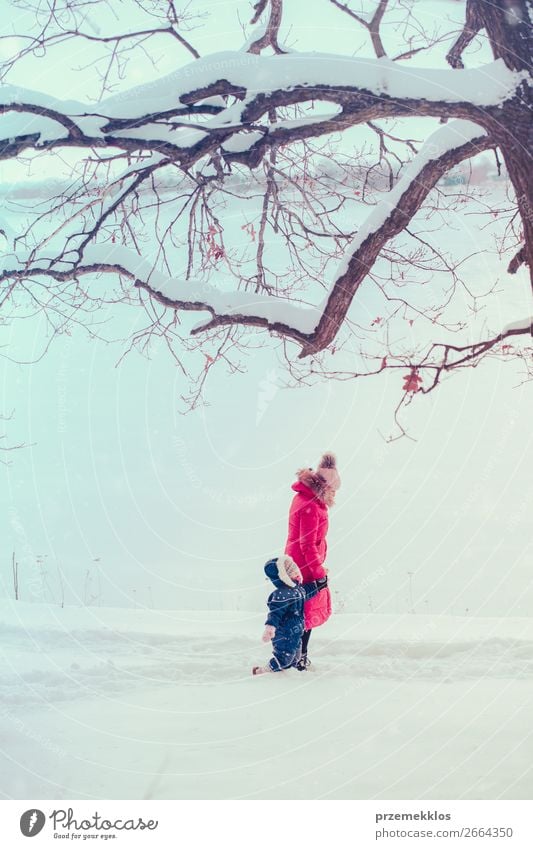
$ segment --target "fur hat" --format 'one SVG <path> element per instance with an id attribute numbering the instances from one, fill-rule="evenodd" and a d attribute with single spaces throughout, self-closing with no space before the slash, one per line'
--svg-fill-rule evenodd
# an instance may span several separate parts
<path id="1" fill-rule="evenodd" d="M 341 487 L 341 481 L 336 466 L 336 456 L 331 452 L 326 452 L 323 455 L 317 468 L 316 473 L 323 478 L 327 485 L 336 491 Z"/>
<path id="2" fill-rule="evenodd" d="M 300 569 L 290 556 L 284 554 L 276 558 L 269 560 L 265 566 L 265 573 L 271 579 L 275 585 L 280 582 L 285 585 L 291 587 L 295 587 L 297 583 L 302 583 L 302 575 Z"/>

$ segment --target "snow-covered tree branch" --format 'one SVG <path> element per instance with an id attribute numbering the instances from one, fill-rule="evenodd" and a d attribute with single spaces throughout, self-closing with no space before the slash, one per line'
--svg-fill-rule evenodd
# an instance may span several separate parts
<path id="1" fill-rule="evenodd" d="M 3 59 L 0 93 L 0 159 L 5 163 L 29 163 L 58 176 L 39 186 L 43 200 L 31 210 L 17 200 L 22 191 L 20 178 L 6 193 L 0 228 L 4 248 L 0 272 L 0 302 L 5 322 L 42 309 L 56 332 L 79 320 L 90 327 L 102 303 L 135 303 L 150 316 L 146 336 L 164 335 L 173 350 L 200 351 L 209 363 L 225 338 L 237 349 L 262 330 L 297 346 L 284 346 L 290 371 L 298 359 L 315 373 L 333 374 L 324 357 L 344 347 L 361 358 L 352 375 L 407 367 L 417 380 L 408 382 L 407 393 L 435 388 L 444 373 L 479 361 L 487 352 L 501 354 L 503 339 L 527 336 L 526 319 L 519 329 L 480 328 L 478 338 L 455 341 L 497 285 L 496 274 L 481 293 L 461 271 L 466 259 L 450 247 L 444 233 L 465 210 L 491 217 L 490 185 L 482 196 L 470 180 L 444 183 L 458 168 L 468 175 L 483 155 L 494 157 L 499 175 L 509 183 L 505 207 L 498 211 L 497 248 L 511 274 L 533 273 L 533 220 L 530 190 L 530 130 L 529 24 L 525 2 L 467 0 L 460 28 L 442 20 L 431 32 L 416 17 L 416 9 L 392 2 L 324 3 L 323 18 L 340 17 L 366 40 L 370 56 L 298 50 L 287 39 L 298 30 L 282 0 L 261 0 L 254 5 L 242 45 L 204 56 L 197 47 L 204 20 L 200 2 L 181 12 L 170 2 L 130 3 L 131 15 L 118 21 L 111 1 L 99 0 L 89 13 L 78 0 L 16 2 L 31 13 L 26 32 L 4 31 L 0 39 Z M 20 84 L 27 62 L 46 70 L 59 52 L 80 43 L 88 53 L 96 100 L 61 98 L 49 87 L 37 92 Z M 154 48 L 162 40 L 176 48 L 174 70 L 160 73 Z M 394 341 L 399 319 L 430 330 L 411 339 L 411 349 Z M 129 72 L 141 59 L 153 71 L 149 82 L 129 84 Z M 181 327 L 184 312 L 208 313 L 192 327 Z M 469 59 L 476 42 L 484 61 Z M 363 285 L 372 292 L 361 305 L 359 294 Z M 398 41 L 398 14 L 403 14 L 401 45 Z M 520 354 L 530 374 L 530 352 Z"/>

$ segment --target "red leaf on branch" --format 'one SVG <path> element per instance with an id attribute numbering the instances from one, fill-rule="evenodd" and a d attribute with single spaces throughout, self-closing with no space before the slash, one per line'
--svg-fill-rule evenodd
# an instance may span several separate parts
<path id="1" fill-rule="evenodd" d="M 206 238 L 208 245 L 208 257 L 212 258 L 217 261 L 225 257 L 225 253 L 224 248 L 216 243 L 213 236 L 209 234 Z"/>
<path id="2" fill-rule="evenodd" d="M 416 369 L 412 369 L 412 371 L 408 375 L 404 375 L 403 378 L 404 381 L 403 388 L 406 392 L 410 392 L 415 393 L 420 390 L 423 380 L 419 375 Z"/>
<path id="3" fill-rule="evenodd" d="M 387 367 L 387 358 L 385 355 L 382 359 L 380 369 L 383 369 Z"/>

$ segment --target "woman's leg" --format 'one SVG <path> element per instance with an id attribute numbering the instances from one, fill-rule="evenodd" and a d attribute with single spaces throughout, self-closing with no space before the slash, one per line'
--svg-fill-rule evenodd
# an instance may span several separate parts
<path id="1" fill-rule="evenodd" d="M 312 629 L 308 629 L 310 630 L 305 630 L 302 637 L 302 655 L 307 655 L 307 650 L 312 631 Z"/>
<path id="2" fill-rule="evenodd" d="M 311 629 L 305 630 L 302 636 L 301 651 L 301 655 L 295 667 L 300 671 L 304 671 L 309 664 L 307 657 L 307 650 L 311 634 Z"/>

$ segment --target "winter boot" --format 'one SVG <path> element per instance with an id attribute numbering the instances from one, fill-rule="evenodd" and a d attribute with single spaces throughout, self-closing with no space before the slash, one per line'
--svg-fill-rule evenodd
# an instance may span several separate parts
<path id="1" fill-rule="evenodd" d="M 259 675 L 271 672 L 271 670 L 269 666 L 254 666 L 252 669 L 252 675 Z"/>
<path id="2" fill-rule="evenodd" d="M 311 665 L 311 661 L 308 659 L 307 654 L 302 654 L 295 667 L 299 671 L 305 671 Z"/>

